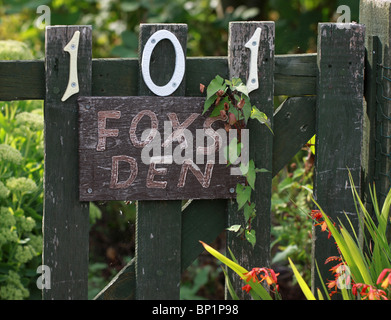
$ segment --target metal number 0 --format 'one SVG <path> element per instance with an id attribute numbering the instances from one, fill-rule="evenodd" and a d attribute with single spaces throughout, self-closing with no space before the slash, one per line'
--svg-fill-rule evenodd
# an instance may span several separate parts
<path id="1" fill-rule="evenodd" d="M 148 40 L 144 48 L 141 64 L 142 74 L 144 81 L 150 90 L 155 94 L 159 96 L 167 96 L 173 93 L 179 86 L 183 79 L 185 71 L 185 58 L 182 47 L 177 38 L 174 34 L 166 30 L 159 30 L 152 35 Z M 150 62 L 152 53 L 157 43 L 163 39 L 167 39 L 173 44 L 175 52 L 176 58 L 175 67 L 173 75 L 171 79 L 167 84 L 163 86 L 159 86 L 155 84 L 151 78 L 150 71 Z"/>

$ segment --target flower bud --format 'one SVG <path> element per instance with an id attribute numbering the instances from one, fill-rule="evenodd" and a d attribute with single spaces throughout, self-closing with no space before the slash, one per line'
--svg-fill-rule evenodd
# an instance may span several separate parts
<path id="1" fill-rule="evenodd" d="M 233 113 L 229 113 L 229 124 L 231 125 L 235 124 L 237 120 L 236 121 L 236 117 Z"/>
<path id="2" fill-rule="evenodd" d="M 245 101 L 243 98 L 242 101 L 241 99 L 237 105 L 238 108 L 241 109 L 242 109 L 245 103 Z"/>

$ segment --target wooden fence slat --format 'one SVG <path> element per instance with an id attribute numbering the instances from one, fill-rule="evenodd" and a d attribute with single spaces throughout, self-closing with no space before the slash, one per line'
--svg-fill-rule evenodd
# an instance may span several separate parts
<path id="1" fill-rule="evenodd" d="M 366 164 L 367 184 L 376 183 L 376 188 L 379 206 L 382 207 L 384 200 L 390 189 L 391 183 L 391 163 L 390 159 L 391 151 L 391 122 L 389 117 L 391 113 L 391 84 L 389 79 L 391 78 L 391 61 L 390 48 L 391 40 L 390 36 L 391 24 L 391 3 L 388 1 L 374 0 L 364 0 L 360 2 L 360 22 L 366 26 L 366 37 L 367 59 L 365 85 L 365 93 L 367 105 L 367 109 L 368 121 L 366 121 L 365 133 L 364 138 L 369 145 L 368 156 L 366 160 Z M 367 202 L 371 202 L 369 198 Z"/>
<path id="2" fill-rule="evenodd" d="M 270 238 L 271 226 L 270 211 L 271 207 L 272 159 L 273 136 L 267 127 L 259 124 L 259 122 L 249 120 L 248 127 L 250 135 L 249 149 L 250 159 L 254 159 L 255 167 L 270 170 L 270 172 L 258 174 L 255 184 L 255 189 L 252 193 L 253 199 L 256 205 L 256 217 L 252 223 L 252 227 L 256 234 L 256 244 L 253 249 L 250 243 L 231 232 L 227 232 L 227 244 L 240 264 L 245 268 L 260 267 L 267 267 L 270 263 Z M 273 113 L 274 107 L 273 103 L 274 85 L 273 77 L 274 61 L 274 22 L 232 22 L 229 28 L 228 62 L 230 78 L 239 77 L 244 81 L 248 79 L 250 60 L 250 50 L 244 46 L 258 27 L 262 29 L 258 54 L 258 72 L 259 88 L 250 93 L 251 103 L 256 106 L 273 121 Z M 237 205 L 229 200 L 228 213 L 228 226 L 236 224 L 244 224 L 243 214 L 237 212 Z M 244 299 L 249 298 L 241 289 L 243 284 L 240 278 L 230 272 L 233 285 L 238 295 Z"/>
<path id="3" fill-rule="evenodd" d="M 45 73 L 43 60 L 33 60 L 29 61 L 0 61 L 0 101 L 19 100 L 43 100 L 45 96 Z M 108 59 L 92 59 L 92 96 L 129 96 L 138 94 L 138 79 L 139 73 L 138 60 L 134 58 L 112 58 Z M 303 54 L 301 55 L 276 55 L 275 60 L 275 95 L 302 96 L 316 94 L 316 54 Z M 186 64 L 187 71 L 186 76 L 186 96 L 203 96 L 199 90 L 199 83 L 207 84 L 218 74 L 224 78 L 228 77 L 228 66 L 227 57 L 187 57 Z"/>
<path id="4" fill-rule="evenodd" d="M 316 97 L 311 96 L 309 97 L 295 97 L 289 98 L 281 104 L 274 114 L 274 128 L 273 151 L 273 161 L 272 176 L 274 177 L 297 153 L 313 136 L 315 132 L 315 119 Z"/>
<path id="5" fill-rule="evenodd" d="M 357 24 L 350 24 L 347 28 L 339 29 L 336 24 L 324 23 L 319 25 L 318 50 L 318 88 L 316 121 L 317 125 L 316 136 L 316 151 L 314 189 L 314 195 L 317 202 L 331 219 L 338 224 L 339 220 L 346 226 L 345 212 L 349 217 L 357 233 L 358 230 L 358 221 L 349 181 L 348 170 L 350 170 L 357 190 L 361 193 L 362 183 L 361 179 L 362 161 L 363 102 L 364 58 L 365 54 L 364 41 L 365 26 Z M 333 241 L 327 238 L 328 234 L 315 227 L 313 239 L 313 267 L 312 274 L 314 278 L 312 289 L 321 288 L 314 261 L 317 261 L 323 279 L 335 279 L 328 270 L 331 266 L 323 264 L 327 258 L 337 254 L 336 248 Z"/>
<path id="6" fill-rule="evenodd" d="M 48 266 L 51 271 L 51 289 L 43 289 L 43 299 L 87 299 L 88 295 L 89 208 L 89 204 L 78 201 L 78 107 L 76 101 L 78 95 L 91 95 L 92 30 L 90 26 L 55 26 L 46 28 L 46 93 L 44 110 L 45 118 L 45 154 L 43 235 L 44 239 L 43 258 L 43 264 Z M 60 101 L 67 86 L 70 60 L 69 54 L 63 50 L 76 31 L 80 31 L 80 39 L 78 51 L 78 76 L 80 92 L 64 102 Z"/>
<path id="7" fill-rule="evenodd" d="M 316 74 L 317 70 L 316 65 L 316 54 L 293 54 L 289 55 L 275 55 L 274 82 L 274 96 L 282 95 L 293 96 L 314 95 L 316 92 Z"/>
<path id="8" fill-rule="evenodd" d="M 179 295 L 181 275 L 181 232 L 182 222 L 181 201 L 139 201 L 137 205 L 136 238 L 136 299 L 179 299 Z M 153 80 L 158 85 L 164 85 L 170 80 L 175 62 L 175 55 L 172 49 L 172 45 L 168 40 L 163 40 L 154 48 L 150 68 Z M 178 38 L 185 55 L 187 42 L 187 25 L 181 24 L 141 24 L 140 29 L 140 55 L 146 42 L 152 34 L 161 29 L 169 30 Z M 139 90 L 139 95 L 152 95 L 140 75 Z M 173 95 L 181 97 L 185 94 L 185 82 L 184 79 Z"/>
<path id="9" fill-rule="evenodd" d="M 0 101 L 38 99 L 44 100 L 45 95 L 45 66 L 43 60 L 30 60 L 26 61 L 0 61 Z"/>

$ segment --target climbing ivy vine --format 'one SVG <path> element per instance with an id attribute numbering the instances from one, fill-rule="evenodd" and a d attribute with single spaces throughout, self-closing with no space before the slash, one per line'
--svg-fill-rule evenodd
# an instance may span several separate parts
<path id="1" fill-rule="evenodd" d="M 228 133 L 231 129 L 237 130 L 237 138 L 233 138 L 225 148 L 224 155 L 229 165 L 235 164 L 241 156 L 244 148 L 242 141 L 242 130 L 246 128 L 249 119 L 254 119 L 267 126 L 272 134 L 270 119 L 262 112 L 251 103 L 247 87 L 240 78 L 224 79 L 218 75 L 206 87 L 201 83 L 200 90 L 204 93 L 206 88 L 206 99 L 203 113 L 211 109 L 210 117 L 220 116 L 225 123 L 225 129 Z M 245 225 L 235 225 L 229 226 L 227 230 L 235 232 L 240 236 L 243 236 L 254 246 L 256 242 L 255 230 L 252 229 L 251 224 L 256 215 L 255 203 L 251 199 L 251 195 L 255 187 L 256 173 L 268 171 L 262 168 L 256 168 L 253 160 L 249 159 L 247 163 L 241 162 L 239 167 L 242 174 L 245 178 L 245 184 L 238 183 L 236 187 L 236 200 L 238 207 L 238 211 L 242 211 L 244 216 Z"/>

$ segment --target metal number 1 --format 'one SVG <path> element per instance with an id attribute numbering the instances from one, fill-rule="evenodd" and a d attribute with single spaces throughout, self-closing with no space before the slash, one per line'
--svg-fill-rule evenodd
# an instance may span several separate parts
<path id="1" fill-rule="evenodd" d="M 254 90 L 258 89 L 259 85 L 258 78 L 258 53 L 260 42 L 260 38 L 262 30 L 261 28 L 257 28 L 256 30 L 250 39 L 245 45 L 246 48 L 250 49 L 251 54 L 250 57 L 249 76 L 247 81 L 247 85 L 248 91 L 249 93 Z"/>
<path id="2" fill-rule="evenodd" d="M 77 59 L 79 43 L 80 35 L 80 31 L 75 31 L 74 35 L 68 44 L 64 47 L 64 51 L 68 52 L 70 56 L 69 80 L 66 90 L 61 100 L 63 102 L 67 100 L 71 96 L 79 92 L 79 87 L 77 71 Z"/>

